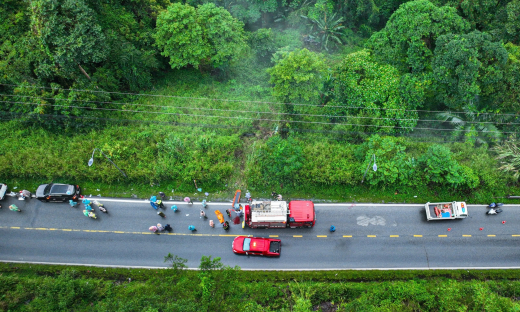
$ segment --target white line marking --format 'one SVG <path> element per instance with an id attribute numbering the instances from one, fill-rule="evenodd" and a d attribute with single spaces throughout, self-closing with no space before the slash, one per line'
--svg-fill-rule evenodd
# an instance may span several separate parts
<path id="1" fill-rule="evenodd" d="M 399 207 L 419 207 L 424 208 L 425 203 L 412 204 L 398 203 L 387 203 L 383 204 L 373 203 L 315 203 L 314 205 L 317 207 L 330 206 L 351 207 L 353 208 L 357 206 L 380 207 L 398 206 Z M 149 203 L 149 199 L 122 199 L 104 198 L 95 198 L 100 202 L 104 201 L 109 202 L 139 203 Z M 202 204 L 201 202 L 196 202 L 192 205 L 187 203 L 183 201 L 164 201 L 163 204 L 187 205 L 190 207 L 195 207 Z M 208 202 L 208 207 L 215 206 L 230 206 L 232 209 L 232 201 L 228 202 Z M 468 208 L 473 207 L 486 207 L 489 205 L 479 204 L 468 204 Z M 514 208 L 515 206 L 520 209 L 520 206 L 511 204 L 512 205 L 504 205 L 505 207 L 509 207 Z M 244 202 L 243 205 L 248 204 Z"/>
<path id="2" fill-rule="evenodd" d="M 252 269 L 241 268 L 242 271 L 256 271 L 260 270 L 265 271 L 321 271 L 354 270 L 362 271 L 371 270 L 389 271 L 412 270 L 462 270 L 460 269 L 469 270 L 480 270 L 503 269 L 520 269 L 520 267 L 412 267 L 410 268 L 336 268 L 324 269 L 314 268 L 304 269 L 306 268 L 298 269 L 283 269 L 261 268 L 250 268 Z M 0 262 L 7 263 L 19 263 L 36 264 L 53 265 L 76 266 L 99 267 L 122 268 L 132 268 L 155 269 L 167 269 L 170 267 L 142 266 L 109 265 L 91 264 L 71 263 L 49 262 L 24 261 L 8 260 L 0 260 Z M 198 268 L 186 268 L 190 270 L 198 270 Z"/>

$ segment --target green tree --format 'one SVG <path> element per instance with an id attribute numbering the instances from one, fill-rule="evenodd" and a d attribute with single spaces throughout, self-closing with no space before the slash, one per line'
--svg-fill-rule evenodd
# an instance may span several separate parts
<path id="1" fill-rule="evenodd" d="M 501 42 L 494 42 L 489 34 L 474 31 L 468 34 L 460 35 L 451 34 L 440 36 L 436 43 L 435 56 L 433 62 L 433 71 L 437 84 L 437 99 L 452 109 L 459 110 L 463 108 L 468 108 L 472 110 L 479 108 L 479 101 L 485 104 L 493 100 L 492 98 L 501 87 L 503 81 L 504 69 L 508 56 L 507 51 Z"/>
<path id="2" fill-rule="evenodd" d="M 87 6 L 83 0 L 34 0 L 30 2 L 31 16 L 31 29 L 37 38 L 40 46 L 48 58 L 39 63 L 35 71 L 41 77 L 50 78 L 57 72 L 66 77 L 82 74 L 90 80 L 90 76 L 84 68 L 86 66 L 92 66 L 105 60 L 108 53 L 108 48 L 105 42 L 105 37 L 100 26 L 97 21 L 95 12 Z"/>
<path id="3" fill-rule="evenodd" d="M 316 104 L 320 104 L 320 91 L 323 87 L 323 82 L 325 77 L 326 66 L 323 60 L 323 55 L 312 52 L 306 49 L 301 49 L 286 54 L 271 68 L 267 70 L 271 77 L 270 82 L 273 86 L 273 95 L 280 101 L 286 102 L 295 101 Z M 288 105 L 286 108 L 288 112 L 293 112 L 293 107 Z"/>
<path id="4" fill-rule="evenodd" d="M 507 4 L 506 9 L 507 19 L 505 25 L 505 29 L 507 34 L 506 38 L 510 40 L 515 44 L 520 44 L 520 0 L 513 0 Z"/>
<path id="5" fill-rule="evenodd" d="M 174 3 L 168 7 L 166 11 L 161 12 L 158 17 L 155 38 L 157 46 L 162 50 L 161 54 L 169 58 L 169 62 L 172 68 L 180 68 L 190 65 L 195 67 L 206 66 L 218 67 L 226 63 L 234 61 L 243 55 L 247 47 L 245 34 L 243 28 L 243 23 L 232 17 L 229 12 L 210 3 L 199 6 L 197 9 L 187 4 Z"/>
<path id="6" fill-rule="evenodd" d="M 376 57 L 384 62 L 395 65 L 400 71 L 415 73 L 425 71 L 431 71 L 431 61 L 437 38 L 442 35 L 450 33 L 460 33 L 468 30 L 468 25 L 457 13 L 455 8 L 445 6 L 439 8 L 427 0 L 418 0 L 408 2 L 400 6 L 398 10 L 393 13 L 384 29 L 372 35 L 367 44 L 367 47 L 373 50 Z"/>
<path id="7" fill-rule="evenodd" d="M 333 85 L 334 93 L 334 99 L 324 106 L 331 119 L 339 124 L 344 123 L 351 124 L 350 130 L 365 132 L 410 132 L 416 124 L 418 117 L 417 112 L 413 111 L 417 106 L 421 105 L 424 87 L 422 82 L 409 77 L 401 81 L 400 75 L 396 68 L 390 65 L 382 65 L 374 61 L 368 49 L 347 55 L 337 71 L 336 78 Z"/>

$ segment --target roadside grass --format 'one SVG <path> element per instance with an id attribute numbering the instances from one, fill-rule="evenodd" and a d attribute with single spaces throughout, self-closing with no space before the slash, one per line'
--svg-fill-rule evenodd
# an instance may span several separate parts
<path id="1" fill-rule="evenodd" d="M 72 267 L 45 265 L 0 263 L 0 311 L 40 311 L 44 310 L 63 311 L 69 310 L 82 311 L 288 311 L 373 311 L 377 310 L 398 311 L 449 311 L 454 310 L 513 311 L 519 309 L 518 296 L 520 292 L 520 270 L 419 270 L 369 271 L 342 270 L 336 271 L 242 271 L 238 268 L 228 268 L 205 270 L 136 269 L 86 267 Z"/>

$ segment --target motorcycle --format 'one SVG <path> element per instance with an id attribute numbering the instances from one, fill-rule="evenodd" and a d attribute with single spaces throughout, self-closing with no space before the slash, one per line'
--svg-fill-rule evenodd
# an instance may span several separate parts
<path id="1" fill-rule="evenodd" d="M 502 212 L 503 210 L 498 207 L 504 206 L 503 205 L 503 203 L 494 203 L 494 202 L 490 204 L 487 207 L 491 209 L 487 211 L 486 214 L 491 215 L 495 215 Z"/>
<path id="2" fill-rule="evenodd" d="M 97 217 L 94 212 L 86 210 L 83 210 L 83 214 L 88 217 L 95 219 L 97 219 Z"/>
<path id="3" fill-rule="evenodd" d="M 107 209 L 105 208 L 104 204 L 101 203 L 96 200 L 95 199 L 94 204 L 98 206 L 99 210 L 104 213 L 108 213 Z"/>
<path id="4" fill-rule="evenodd" d="M 83 199 L 82 202 L 85 206 L 85 209 L 89 211 L 93 211 L 94 210 L 92 206 L 91 207 L 91 203 L 90 200 L 86 199 Z"/>
<path id="5" fill-rule="evenodd" d="M 31 195 L 30 191 L 26 190 L 22 190 L 17 194 L 18 200 L 26 200 L 26 198 L 30 198 L 31 196 Z"/>

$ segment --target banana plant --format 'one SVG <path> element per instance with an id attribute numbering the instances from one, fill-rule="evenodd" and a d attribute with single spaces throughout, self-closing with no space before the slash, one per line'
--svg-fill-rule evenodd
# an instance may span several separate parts
<path id="1" fill-rule="evenodd" d="M 342 34 L 341 30 L 346 27 L 342 25 L 344 18 L 342 17 L 337 18 L 335 12 L 332 16 L 328 17 L 326 11 L 322 18 L 316 18 L 305 16 L 301 16 L 310 21 L 310 30 L 311 34 L 319 40 L 322 49 L 329 51 L 329 47 L 330 48 L 334 47 L 336 43 L 339 44 L 343 44 L 340 38 Z"/>

